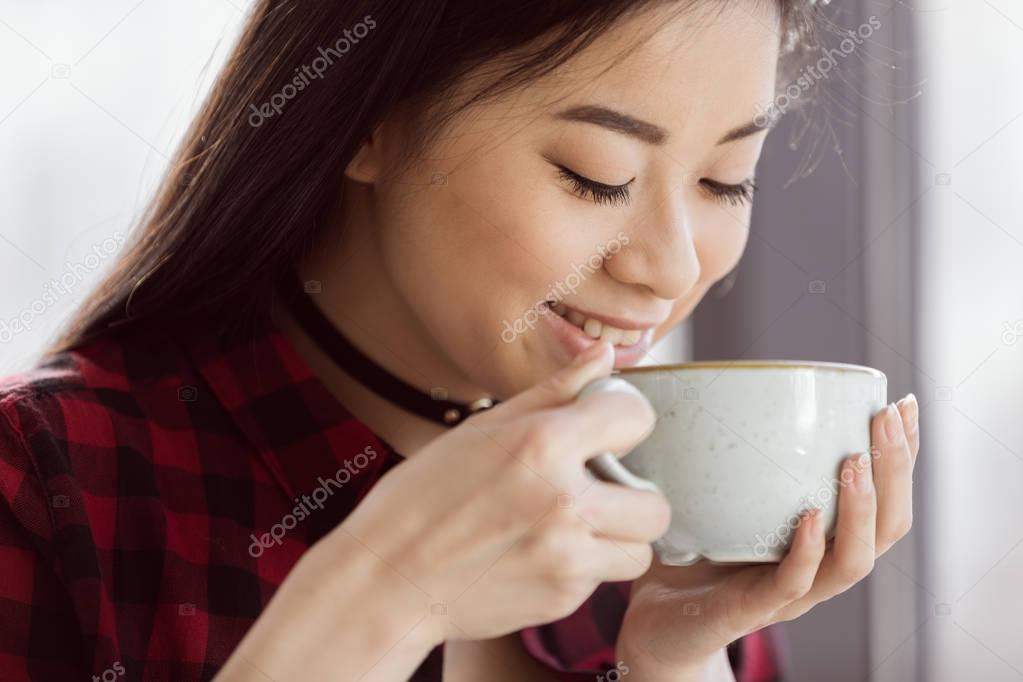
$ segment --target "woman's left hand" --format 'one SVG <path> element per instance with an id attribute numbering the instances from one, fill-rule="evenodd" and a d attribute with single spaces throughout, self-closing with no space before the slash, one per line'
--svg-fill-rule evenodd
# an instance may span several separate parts
<path id="1" fill-rule="evenodd" d="M 647 573 L 633 583 L 630 600 L 617 644 L 617 657 L 641 680 L 711 680 L 709 671 L 722 669 L 723 647 L 738 638 L 773 623 L 791 620 L 848 589 L 872 572 L 874 561 L 909 531 L 912 523 L 912 473 L 919 448 L 918 403 L 911 393 L 899 401 L 895 409 L 890 406 L 872 418 L 870 467 L 855 463 L 856 456 L 849 458 L 854 470 L 862 470 L 864 487 L 842 476 L 835 540 L 825 546 L 823 529 L 804 520 L 795 533 L 789 552 L 781 563 L 737 566 L 717 565 L 704 561 L 688 567 L 666 567 L 655 561 Z M 733 679 L 726 673 L 717 679 Z"/>

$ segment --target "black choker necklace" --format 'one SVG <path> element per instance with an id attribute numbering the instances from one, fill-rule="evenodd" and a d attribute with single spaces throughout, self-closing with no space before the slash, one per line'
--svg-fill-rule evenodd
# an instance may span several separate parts
<path id="1" fill-rule="evenodd" d="M 318 289 L 319 282 L 304 283 L 295 277 L 280 284 L 278 289 L 286 306 L 296 321 L 319 348 L 343 370 L 370 390 L 403 409 L 431 421 L 447 426 L 456 425 L 472 414 L 491 407 L 497 403 L 486 397 L 467 404 L 447 400 L 444 389 L 435 389 L 430 393 L 425 393 L 396 377 L 377 364 L 354 346 L 321 311 L 306 292 Z"/>

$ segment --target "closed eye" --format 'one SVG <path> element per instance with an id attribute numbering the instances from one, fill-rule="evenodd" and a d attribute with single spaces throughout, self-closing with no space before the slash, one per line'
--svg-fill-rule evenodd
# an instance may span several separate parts
<path id="1" fill-rule="evenodd" d="M 734 206 L 747 205 L 752 203 L 757 188 L 753 179 L 747 180 L 739 184 L 727 184 L 704 178 L 700 180 L 701 187 L 716 201 L 723 204 L 727 203 Z"/>
<path id="2" fill-rule="evenodd" d="M 610 185 L 587 178 L 561 165 L 555 164 L 559 171 L 559 176 L 571 184 L 575 193 L 583 198 L 588 198 L 599 205 L 627 205 L 631 198 L 628 188 L 636 178 L 622 185 Z"/>

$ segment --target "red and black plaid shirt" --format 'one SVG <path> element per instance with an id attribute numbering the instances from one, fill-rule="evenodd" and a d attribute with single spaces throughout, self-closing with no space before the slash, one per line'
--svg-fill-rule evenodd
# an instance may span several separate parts
<path id="1" fill-rule="evenodd" d="M 275 328 L 226 343 L 202 336 L 143 332 L 107 338 L 56 357 L 23 374 L 0 380 L 0 680 L 148 680 L 178 682 L 213 679 L 303 552 L 345 518 L 385 472 L 404 459 L 343 408 Z M 531 655 L 567 679 L 591 680 L 615 667 L 614 644 L 626 604 L 628 583 L 605 583 L 572 617 L 520 633 L 523 646 Z M 343 486 L 332 486 L 330 498 L 265 551 L 253 543 L 294 510 L 295 498 L 314 489 L 367 446 L 380 454 Z M 772 654 L 760 632 L 728 650 L 741 682 L 776 680 Z M 431 653 L 412 679 L 440 681 L 443 646 Z"/>

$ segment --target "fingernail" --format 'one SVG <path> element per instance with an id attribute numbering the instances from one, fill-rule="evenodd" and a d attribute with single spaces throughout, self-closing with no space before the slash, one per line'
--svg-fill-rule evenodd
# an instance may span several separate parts
<path id="1" fill-rule="evenodd" d="M 817 531 L 815 522 L 814 509 L 810 508 L 800 512 L 800 526 L 806 526 L 805 530 L 811 535 L 815 535 Z"/>
<path id="2" fill-rule="evenodd" d="M 858 491 L 863 492 L 869 491 L 873 483 L 872 476 L 872 459 L 869 453 L 863 453 L 854 459 L 855 485 Z"/>
<path id="3" fill-rule="evenodd" d="M 899 436 L 899 432 L 901 417 L 899 412 L 894 403 L 890 403 L 887 408 L 887 412 L 885 416 L 885 432 L 889 442 L 895 442 Z"/>
<path id="4" fill-rule="evenodd" d="M 916 429 L 918 425 L 919 406 L 915 396 L 910 392 L 900 403 L 904 412 L 904 429 L 907 434 L 912 434 Z"/>

